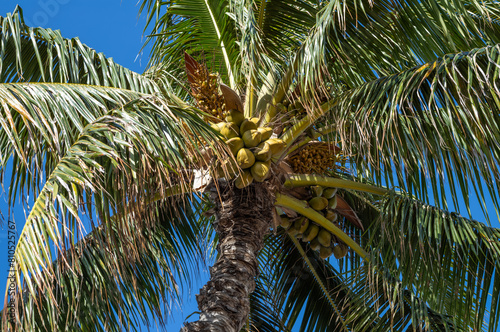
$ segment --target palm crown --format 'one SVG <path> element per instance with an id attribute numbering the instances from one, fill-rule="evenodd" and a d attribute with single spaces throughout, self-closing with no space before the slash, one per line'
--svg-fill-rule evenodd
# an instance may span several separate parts
<path id="1" fill-rule="evenodd" d="M 298 325 L 303 331 L 474 330 L 495 331 L 498 325 L 500 230 L 447 211 L 450 197 L 456 210 L 462 200 L 469 210 L 469 193 L 473 190 L 481 201 L 489 195 L 498 209 L 499 103 L 500 34 L 498 30 L 499 6 L 496 2 L 398 1 L 192 1 L 143 1 L 141 9 L 146 11 L 153 30 L 149 40 L 154 44 L 149 69 L 142 75 L 131 72 L 76 40 L 63 39 L 58 31 L 24 26 L 21 9 L 1 19 L 0 70 L 0 170 L 2 178 L 9 162 L 14 166 L 8 193 L 10 205 L 19 195 L 30 194 L 36 197 L 15 249 L 15 279 L 19 291 L 9 297 L 16 309 L 14 322 L 3 309 L 3 327 L 46 330 L 130 330 L 147 319 L 149 309 L 161 325 L 170 299 L 179 297 L 178 285 L 189 284 L 190 273 L 197 268 L 197 258 L 217 243 L 218 259 L 211 271 L 211 281 L 199 292 L 200 321 L 185 325 L 184 331 L 289 330 Z"/>

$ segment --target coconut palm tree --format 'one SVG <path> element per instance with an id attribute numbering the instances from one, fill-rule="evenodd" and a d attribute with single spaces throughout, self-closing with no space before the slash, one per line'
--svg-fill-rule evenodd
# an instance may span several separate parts
<path id="1" fill-rule="evenodd" d="M 491 201 L 498 210 L 500 113 L 500 4 L 495 1 L 361 1 L 297 1 L 143 0 L 141 10 L 147 12 L 153 47 L 149 69 L 142 75 L 131 72 L 76 40 L 63 39 L 59 32 L 24 25 L 21 8 L 1 19 L 0 70 L 0 176 L 12 168 L 8 197 L 11 206 L 19 196 L 30 195 L 34 200 L 15 248 L 13 266 L 2 317 L 3 329 L 113 331 L 136 329 L 153 318 L 160 327 L 183 286 L 187 288 L 203 254 L 218 252 L 207 284 L 198 292 L 199 320 L 186 324 L 181 331 L 407 331 L 497 331 L 500 299 L 500 230 L 472 219 L 470 196 Z M 468 218 L 457 214 L 461 206 L 466 208 Z M 483 213 L 489 224 L 487 204 L 483 204 Z"/>

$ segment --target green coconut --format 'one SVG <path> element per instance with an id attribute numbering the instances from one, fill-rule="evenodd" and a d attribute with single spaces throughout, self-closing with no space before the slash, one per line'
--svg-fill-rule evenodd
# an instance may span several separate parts
<path id="1" fill-rule="evenodd" d="M 318 226 L 314 224 L 310 224 L 306 231 L 304 232 L 302 240 L 305 242 L 309 242 L 316 238 L 316 237 L 318 234 L 320 229 L 319 226 Z"/>
<path id="2" fill-rule="evenodd" d="M 245 147 L 250 148 L 251 148 L 255 147 L 259 145 L 262 139 L 261 138 L 261 133 L 257 130 L 249 130 L 245 132 L 244 132 L 242 136 L 243 141 L 245 145 Z"/>
<path id="3" fill-rule="evenodd" d="M 331 256 L 332 254 L 334 249 L 333 248 L 321 246 L 320 250 L 319 251 L 319 256 L 323 259 L 325 259 Z"/>
<path id="4" fill-rule="evenodd" d="M 216 131 L 220 133 L 222 128 L 226 123 L 224 122 L 221 122 L 217 123 L 211 124 L 211 128 L 212 128 Z"/>
<path id="5" fill-rule="evenodd" d="M 235 177 L 239 172 L 239 168 L 236 162 L 233 158 L 230 158 L 217 167 L 217 176 L 220 177 L 228 177 L 231 179 Z"/>
<path id="6" fill-rule="evenodd" d="M 290 220 L 287 216 L 280 216 L 280 224 L 283 228 L 288 229 L 291 225 L 292 224 Z"/>
<path id="7" fill-rule="evenodd" d="M 329 247 L 331 243 L 332 236 L 331 233 L 324 229 L 321 229 L 318 234 L 317 238 L 320 244 L 325 247 Z"/>
<path id="8" fill-rule="evenodd" d="M 321 195 L 327 199 L 330 199 L 334 197 L 337 191 L 337 188 L 326 188 L 325 190 L 324 188 L 323 195 Z"/>
<path id="9" fill-rule="evenodd" d="M 272 152 L 268 143 L 266 142 L 261 142 L 256 148 L 254 152 L 255 158 L 260 161 L 266 161 L 270 160 L 272 156 Z"/>
<path id="10" fill-rule="evenodd" d="M 337 213 L 331 210 L 327 210 L 325 213 L 325 218 L 332 222 L 333 222 L 337 221 L 338 217 Z"/>
<path id="11" fill-rule="evenodd" d="M 245 119 L 240 125 L 239 130 L 239 132 L 242 136 L 246 131 L 251 130 L 255 130 L 258 128 L 256 124 L 248 119 Z"/>
<path id="12" fill-rule="evenodd" d="M 313 193 L 314 196 L 318 197 L 322 196 L 323 191 L 323 187 L 322 187 L 318 185 L 314 186 L 312 186 L 311 189 Z"/>
<path id="13" fill-rule="evenodd" d="M 294 227 L 290 227 L 287 231 L 287 233 L 291 236 L 295 237 L 299 235 L 299 231 Z"/>
<path id="14" fill-rule="evenodd" d="M 246 169 L 251 167 L 255 162 L 255 158 L 253 153 L 248 149 L 244 148 L 242 148 L 237 152 L 236 159 L 238 164 L 242 169 Z"/>
<path id="15" fill-rule="evenodd" d="M 251 173 L 253 177 L 256 182 L 262 182 L 268 177 L 270 170 L 270 161 L 264 162 L 258 161 L 254 163 L 254 164 L 251 168 Z"/>
<path id="16" fill-rule="evenodd" d="M 333 198 L 329 199 L 328 202 L 328 207 L 333 210 L 336 209 L 337 205 L 337 196 L 333 196 Z"/>
<path id="17" fill-rule="evenodd" d="M 231 122 L 238 126 L 242 125 L 241 124 L 245 119 L 245 118 L 244 114 L 235 109 L 231 109 L 233 110 L 229 110 L 226 114 L 226 120 L 227 122 Z"/>
<path id="18" fill-rule="evenodd" d="M 233 123 L 225 123 L 225 124 L 221 129 L 221 134 L 227 139 L 229 139 L 240 136 L 239 135 L 239 133 L 238 126 Z"/>
<path id="19" fill-rule="evenodd" d="M 321 245 L 316 237 L 315 239 L 313 239 L 310 243 L 310 247 L 311 249 L 316 251 L 320 250 L 321 246 Z"/>
<path id="20" fill-rule="evenodd" d="M 243 189 L 243 188 L 248 186 L 249 185 L 253 182 L 253 178 L 248 170 L 244 170 L 236 179 L 235 182 L 235 186 L 239 189 Z"/>
<path id="21" fill-rule="evenodd" d="M 346 246 L 342 245 L 338 245 L 333 248 L 333 253 L 335 257 L 335 258 L 340 259 L 346 256 L 348 251 L 348 249 Z"/>
<path id="22" fill-rule="evenodd" d="M 306 218 L 306 217 L 302 217 L 300 218 L 294 222 L 294 228 L 298 230 L 298 233 L 302 234 L 303 233 L 306 231 L 309 225 L 309 219 Z"/>
<path id="23" fill-rule="evenodd" d="M 230 149 L 233 155 L 236 156 L 238 151 L 244 147 L 244 143 L 242 139 L 239 137 L 235 137 L 226 141 L 226 143 Z"/>
<path id="24" fill-rule="evenodd" d="M 314 210 L 319 211 L 323 210 L 324 209 L 328 206 L 328 201 L 326 198 L 322 197 L 313 197 L 308 203 Z"/>
<path id="25" fill-rule="evenodd" d="M 267 140 L 271 137 L 273 133 L 273 129 L 269 127 L 260 127 L 256 129 L 261 133 L 262 137 L 262 141 L 266 141 Z"/>

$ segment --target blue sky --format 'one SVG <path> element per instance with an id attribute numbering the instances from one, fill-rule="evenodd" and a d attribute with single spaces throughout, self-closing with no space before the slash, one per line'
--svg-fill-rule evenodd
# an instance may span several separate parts
<path id="1" fill-rule="evenodd" d="M 149 54 L 149 47 L 140 55 L 141 48 L 144 44 L 143 30 L 145 25 L 145 16 L 138 17 L 139 8 L 135 1 L 105 0 L 27 0 L 21 1 L 1 0 L 0 5 L 0 16 L 13 11 L 17 3 L 22 7 L 26 22 L 32 26 L 39 26 L 56 30 L 61 30 L 62 35 L 67 38 L 79 37 L 83 43 L 112 58 L 119 64 L 142 74 L 146 67 Z M 199 278 L 193 281 L 193 289 L 185 291 L 185 301 L 182 310 L 177 309 L 170 318 L 166 327 L 168 331 L 179 331 L 185 317 L 197 310 L 194 298 L 209 275 L 204 271 Z M 7 221 L 0 216 L 1 227 L 0 232 L 0 290 L 2 307 L 7 275 L 6 267 L 7 263 Z M 19 234 L 24 224 L 25 214 L 21 202 L 17 200 L 13 215 Z M 8 212 L 7 198 L 0 188 L 0 212 L 6 220 Z M 5 189 L 8 190 L 9 180 L 8 175 L 3 184 Z M 155 331 L 156 327 L 152 325 L 151 330 Z M 11 174 L 9 169 L 6 174 Z"/>

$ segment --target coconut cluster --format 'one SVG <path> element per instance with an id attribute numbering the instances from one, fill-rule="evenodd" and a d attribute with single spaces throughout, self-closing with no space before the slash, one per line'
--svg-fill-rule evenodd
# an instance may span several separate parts
<path id="1" fill-rule="evenodd" d="M 322 174 L 327 170 L 335 167 L 336 160 L 335 151 L 329 143 L 325 142 L 313 142 L 316 144 L 310 144 L 306 145 L 296 153 L 288 158 L 289 163 L 295 173 L 308 174 L 314 173 Z"/>
<path id="2" fill-rule="evenodd" d="M 314 222 L 303 216 L 293 219 L 285 215 L 280 216 L 281 222 L 281 226 L 286 229 L 289 234 L 298 238 L 304 242 L 308 242 L 311 249 L 318 251 L 321 258 L 325 259 L 329 257 L 333 254 L 337 259 L 343 258 L 347 253 L 348 249 L 346 245 L 337 239 L 334 235 L 324 228 L 314 223 Z M 335 211 L 337 205 L 336 188 L 324 188 L 320 186 L 311 187 L 313 196 L 308 202 L 309 206 L 320 213 L 333 224 L 338 225 L 338 215 Z"/>
<path id="3" fill-rule="evenodd" d="M 219 90 L 219 86 L 218 75 L 214 73 L 210 73 L 205 66 L 201 65 L 197 67 L 192 76 L 194 81 L 191 85 L 193 91 L 192 95 L 196 99 L 198 108 L 206 113 L 211 114 L 214 119 L 224 120 L 225 104 L 225 100 L 222 93 Z"/>
<path id="4" fill-rule="evenodd" d="M 228 160 L 224 167 L 220 166 L 220 171 L 224 168 L 228 171 L 231 178 L 235 178 L 235 186 L 240 189 L 250 185 L 253 181 L 262 182 L 269 177 L 272 157 L 281 154 L 285 147 L 284 141 L 276 138 L 271 138 L 273 131 L 271 127 L 259 127 L 259 118 L 246 118 L 242 113 L 237 110 L 231 110 L 225 113 L 225 121 L 212 125 L 213 128 L 221 133 L 225 138 L 228 146 L 236 161 L 236 165 L 234 165 Z M 239 169 L 244 170 L 239 173 Z"/>

